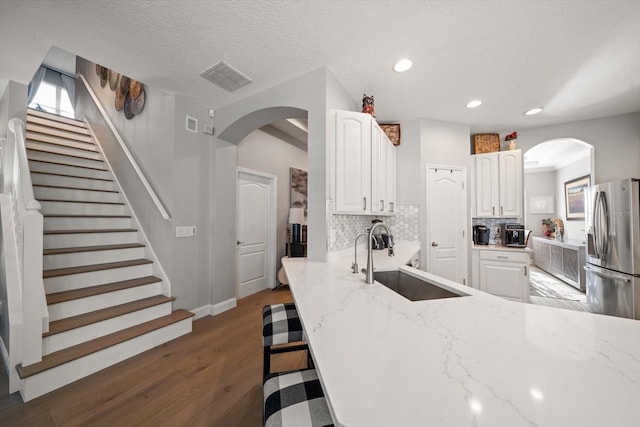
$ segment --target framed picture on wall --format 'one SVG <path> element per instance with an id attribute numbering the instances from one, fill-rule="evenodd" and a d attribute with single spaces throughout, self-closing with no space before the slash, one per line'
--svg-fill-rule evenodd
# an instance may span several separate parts
<path id="1" fill-rule="evenodd" d="M 564 183 L 565 194 L 566 218 L 568 220 L 585 220 L 586 193 L 590 186 L 590 175 L 587 175 Z"/>

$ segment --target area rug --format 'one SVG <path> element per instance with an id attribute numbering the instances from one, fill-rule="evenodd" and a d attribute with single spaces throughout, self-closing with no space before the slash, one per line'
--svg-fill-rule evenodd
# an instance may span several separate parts
<path id="1" fill-rule="evenodd" d="M 580 291 L 552 276 L 536 267 L 532 266 L 530 270 L 530 295 L 535 296 L 560 299 L 572 301 L 586 302 L 586 295 Z"/>

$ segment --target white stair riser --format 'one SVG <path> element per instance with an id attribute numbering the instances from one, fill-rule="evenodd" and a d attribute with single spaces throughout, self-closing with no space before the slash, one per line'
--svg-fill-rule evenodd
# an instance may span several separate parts
<path id="1" fill-rule="evenodd" d="M 68 155 L 98 160 L 103 159 L 100 153 L 94 150 L 90 151 L 74 147 L 55 144 L 33 140 L 26 140 L 26 148 L 31 150 L 46 151 L 46 152 L 64 155 Z"/>
<path id="2" fill-rule="evenodd" d="M 53 321 L 102 309 L 116 305 L 122 304 L 149 297 L 161 294 L 162 282 L 158 282 L 134 287 L 112 292 L 54 304 L 48 306 L 50 321 Z"/>
<path id="3" fill-rule="evenodd" d="M 46 278 L 43 279 L 46 294 L 73 290 L 107 283 L 127 280 L 139 277 L 149 276 L 152 275 L 152 264 L 145 264 L 136 266 L 116 268 L 105 270 Z"/>
<path id="4" fill-rule="evenodd" d="M 106 181 L 83 178 L 79 178 L 55 175 L 36 173 L 32 173 L 31 176 L 33 185 L 49 185 L 65 187 L 83 188 L 99 190 L 104 190 L 119 191 L 114 181 Z"/>
<path id="5" fill-rule="evenodd" d="M 43 356 L 56 351 L 116 332 L 123 329 L 149 321 L 167 315 L 171 314 L 171 301 L 165 303 L 95 323 L 43 338 Z"/>
<path id="6" fill-rule="evenodd" d="M 122 202 L 122 199 L 119 193 L 99 191 L 85 190 L 72 189 L 52 188 L 48 187 L 34 186 L 34 194 L 37 200 L 46 199 L 54 200 L 87 201 L 102 202 L 107 203 Z"/>
<path id="7" fill-rule="evenodd" d="M 27 120 L 29 124 L 37 125 L 41 125 L 62 130 L 76 133 L 86 135 L 90 134 L 84 123 L 77 123 L 78 125 L 69 124 L 59 121 L 42 117 L 38 117 L 34 115 L 29 114 Z"/>
<path id="8" fill-rule="evenodd" d="M 70 202 L 58 202 L 40 201 L 42 208 L 41 212 L 45 215 L 56 214 L 81 215 L 125 215 L 125 206 L 120 204 L 106 204 L 92 203 Z"/>
<path id="9" fill-rule="evenodd" d="M 124 261 L 144 258 L 145 254 L 144 247 L 139 248 L 133 248 L 110 250 L 71 253 L 67 254 L 45 255 L 43 258 L 43 267 L 45 270 L 52 269 L 72 267 L 113 262 Z"/>
<path id="10" fill-rule="evenodd" d="M 134 231 L 130 232 L 91 233 L 65 234 L 58 234 L 44 235 L 44 241 L 43 245 L 44 249 L 61 248 L 107 245 L 115 244 L 138 243 L 138 234 Z"/>
<path id="11" fill-rule="evenodd" d="M 98 151 L 97 146 L 93 143 L 89 143 L 63 138 L 32 132 L 26 132 L 26 138 L 27 142 L 47 143 L 65 147 L 70 147 L 77 148 L 94 151 Z"/>
<path id="12" fill-rule="evenodd" d="M 91 167 L 94 168 L 105 168 L 103 161 L 91 160 L 83 158 L 77 158 L 58 154 L 35 151 L 28 150 L 27 152 L 29 160 L 38 160 L 51 162 L 62 163 L 66 165 Z"/>
<path id="13" fill-rule="evenodd" d="M 53 123 L 63 123 L 70 124 L 74 126 L 86 129 L 86 123 L 80 120 L 75 120 L 67 117 L 61 116 L 57 116 L 51 117 L 51 114 L 43 112 L 36 110 L 29 109 L 27 113 L 29 122 L 34 118 L 39 118 L 47 121 Z"/>
<path id="14" fill-rule="evenodd" d="M 122 343 L 42 372 L 22 380 L 21 394 L 24 402 L 26 402 L 82 378 L 162 344 L 191 332 L 192 320 L 188 318 Z"/>
<path id="15" fill-rule="evenodd" d="M 113 179 L 110 172 L 107 170 L 102 170 L 88 169 L 64 165 L 53 164 L 34 161 L 29 161 L 30 170 L 35 172 L 52 173 L 56 173 L 69 175 L 103 179 Z"/>
<path id="16" fill-rule="evenodd" d="M 87 218 L 67 217 L 44 217 L 44 230 L 63 230 L 86 229 L 115 229 L 132 228 L 132 219 L 127 217 L 121 218 L 117 218 L 91 217 Z"/>
<path id="17" fill-rule="evenodd" d="M 75 131 L 68 131 L 47 126 L 39 125 L 40 124 L 27 123 L 26 130 L 31 132 L 35 132 L 48 134 L 54 136 L 91 143 L 92 139 L 87 130 L 87 134 L 79 133 Z"/>

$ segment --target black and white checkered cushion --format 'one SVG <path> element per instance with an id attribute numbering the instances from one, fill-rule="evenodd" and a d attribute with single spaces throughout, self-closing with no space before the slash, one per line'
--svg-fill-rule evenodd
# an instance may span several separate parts
<path id="1" fill-rule="evenodd" d="M 263 346 L 267 346 L 290 343 L 303 340 L 303 329 L 294 303 L 285 303 L 283 304 L 274 304 L 263 307 Z"/>
<path id="2" fill-rule="evenodd" d="M 322 427 L 334 425 L 315 369 L 304 370 L 277 374 L 268 378 L 264 384 L 264 397 L 265 427 Z"/>

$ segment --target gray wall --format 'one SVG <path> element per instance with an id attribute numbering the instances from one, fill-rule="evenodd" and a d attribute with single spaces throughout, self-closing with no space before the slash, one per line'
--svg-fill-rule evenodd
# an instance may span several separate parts
<path id="1" fill-rule="evenodd" d="M 525 218 L 524 222 L 525 226 L 532 231 L 532 236 L 544 237 L 542 224 L 542 220 L 548 218 L 557 216 L 558 208 L 560 201 L 556 192 L 556 171 L 546 171 L 542 172 L 524 173 L 525 202 Z M 553 212 L 537 214 L 530 213 L 530 197 L 546 197 L 552 195 L 554 202 L 554 207 Z"/>
<path id="2" fill-rule="evenodd" d="M 561 218 L 563 221 L 565 230 L 564 237 L 565 240 L 572 240 L 585 241 L 585 220 L 567 220 L 566 215 L 566 209 L 564 183 L 571 180 L 582 177 L 591 173 L 591 160 L 589 156 L 587 157 L 583 157 L 568 165 L 556 171 L 554 186 L 558 202 L 556 206 L 556 217 Z M 640 171 L 640 162 L 636 170 Z"/>
<path id="3" fill-rule="evenodd" d="M 102 144 L 113 170 L 130 202 L 131 206 L 171 282 L 175 308 L 195 308 L 211 303 L 211 284 L 212 280 L 210 235 L 211 231 L 210 198 L 212 179 L 211 165 L 214 154 L 212 137 L 201 133 L 202 125 L 208 119 L 208 108 L 184 97 L 170 95 L 150 87 L 145 87 L 145 107 L 141 114 L 128 121 L 122 112 L 116 111 L 114 105 L 115 94 L 108 86 L 100 87 L 94 64 L 78 57 L 77 70 L 87 78 L 106 111 L 172 218 L 171 223 L 164 220 L 103 120 L 81 82 L 77 82 L 76 110 L 78 115 L 88 119 Z M 188 238 L 175 238 L 175 227 L 182 225 L 196 225 L 198 235 Z M 198 118 L 198 134 L 185 131 L 185 114 Z"/>
<path id="4" fill-rule="evenodd" d="M 640 112 L 629 114 L 544 127 L 519 130 L 518 147 L 524 152 L 541 142 L 557 138 L 574 138 L 590 144 L 594 147 L 594 184 L 602 183 L 630 177 L 638 177 L 640 173 Z M 513 130 L 502 130 L 500 134 L 509 133 Z"/>
<path id="5" fill-rule="evenodd" d="M 281 265 L 280 258 L 285 255 L 286 231 L 288 227 L 288 218 L 290 203 L 290 167 L 308 171 L 308 165 L 307 152 L 263 131 L 258 129 L 250 134 L 238 144 L 237 153 L 237 165 L 256 171 L 264 172 L 277 176 L 277 255 L 277 270 Z"/>

